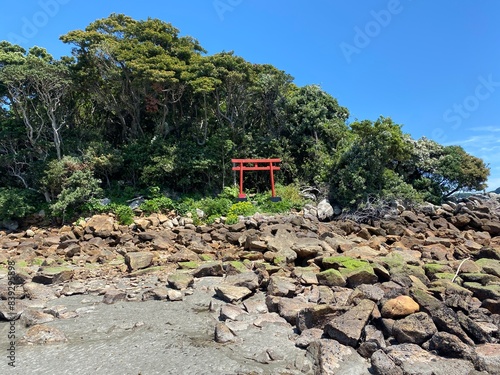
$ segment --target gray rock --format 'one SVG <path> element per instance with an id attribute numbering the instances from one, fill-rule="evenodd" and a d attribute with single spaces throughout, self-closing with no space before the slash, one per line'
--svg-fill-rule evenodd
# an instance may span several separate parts
<path id="1" fill-rule="evenodd" d="M 67 296 L 71 295 L 84 294 L 87 292 L 87 288 L 84 283 L 77 281 L 72 281 L 71 283 L 65 284 L 63 288 L 60 293 Z"/>
<path id="2" fill-rule="evenodd" d="M 167 296 L 169 301 L 182 301 L 184 297 L 182 292 L 178 290 L 170 289 L 168 289 L 167 292 Z"/>
<path id="3" fill-rule="evenodd" d="M 230 304 L 226 304 L 221 307 L 219 315 L 219 319 L 223 321 L 228 319 L 233 320 L 237 320 L 240 315 L 247 314 L 246 310 L 245 312 L 241 307 L 234 305 Z"/>
<path id="4" fill-rule="evenodd" d="M 295 341 L 295 345 L 298 347 L 303 348 L 307 348 L 311 343 L 320 339 L 322 339 L 321 338 L 323 334 L 323 330 L 319 328 L 312 328 L 310 329 L 306 329 L 302 331 L 300 335 Z"/>
<path id="5" fill-rule="evenodd" d="M 408 316 L 403 319 L 395 321 L 392 330 L 393 335 L 399 343 L 405 343 L 422 344 L 433 336 L 437 331 L 436 327 L 429 315 L 423 312 L 419 312 Z"/>
<path id="6" fill-rule="evenodd" d="M 296 287 L 292 279 L 279 276 L 271 276 L 268 286 L 267 290 L 269 294 L 275 296 L 292 297 L 295 293 Z"/>
<path id="7" fill-rule="evenodd" d="M 375 308 L 375 302 L 368 300 L 363 300 L 356 306 L 352 308 L 342 315 L 334 318 L 325 326 L 325 331 L 329 337 L 340 342 L 342 344 L 354 347 L 357 347 L 359 341 L 362 335 L 365 326 Z"/>
<path id="8" fill-rule="evenodd" d="M 500 344 L 486 344 L 482 345 L 478 345 L 475 349 L 475 357 L 474 362 L 478 370 L 485 371 L 489 374 L 500 374 Z"/>
<path id="9" fill-rule="evenodd" d="M 398 366 L 402 369 L 405 375 L 468 375 L 475 370 L 472 363 L 466 360 L 460 359 L 451 359 L 438 356 L 426 351 L 416 344 L 402 344 L 400 345 L 394 345 L 386 349 L 387 356 Z"/>
<path id="10" fill-rule="evenodd" d="M 104 295 L 103 300 L 102 302 L 106 304 L 113 304 L 120 301 L 124 301 L 126 298 L 126 294 L 124 291 L 116 289 L 112 289 L 107 291 Z"/>
<path id="11" fill-rule="evenodd" d="M 222 276 L 224 273 L 223 267 L 221 262 L 217 262 L 215 261 L 213 262 L 207 262 L 202 264 L 193 272 L 193 276 L 198 278 L 202 277 L 213 276 Z"/>
<path id="12" fill-rule="evenodd" d="M 260 284 L 258 275 L 250 271 L 226 276 L 225 283 L 236 286 L 241 287 L 245 287 L 253 291 L 254 291 L 258 288 Z"/>
<path id="13" fill-rule="evenodd" d="M 12 305 L 12 300 L 8 301 L 2 301 L 0 304 L 0 320 L 14 321 L 20 318 L 21 314 L 23 314 L 25 307 L 24 303 L 18 300 L 17 300 Z"/>
<path id="14" fill-rule="evenodd" d="M 24 311 L 22 315 L 20 320 L 22 324 L 26 327 L 30 327 L 35 325 L 40 324 L 46 323 L 54 320 L 54 316 L 53 315 L 36 310 L 32 309 L 26 309 L 28 310 Z"/>
<path id="15" fill-rule="evenodd" d="M 242 300 L 246 297 L 252 294 L 251 290 L 245 287 L 241 287 L 230 285 L 220 285 L 215 287 L 215 291 L 217 296 L 223 300 L 231 303 L 238 302 Z"/>
<path id="16" fill-rule="evenodd" d="M 296 324 L 299 331 L 303 332 L 302 331 L 313 328 L 319 328 L 322 330 L 332 315 L 339 311 L 329 304 L 324 304 L 320 305 L 314 305 L 303 309 L 299 312 L 297 316 L 297 320 Z"/>
<path id="17" fill-rule="evenodd" d="M 469 345 L 474 345 L 474 343 L 464 331 L 460 325 L 457 313 L 452 309 L 444 305 L 444 303 L 433 297 L 422 290 L 418 289 L 412 289 L 411 292 L 413 298 L 420 306 L 422 311 L 426 312 L 431 316 L 434 323 L 439 330 L 454 334 L 460 338 L 464 342 Z"/>
<path id="18" fill-rule="evenodd" d="M 342 345 L 338 342 L 334 340 L 325 339 L 321 339 L 311 343 L 307 349 L 307 356 L 312 363 L 313 363 L 314 373 L 320 375 L 328 375 L 332 374 L 339 375 L 364 375 L 368 374 L 368 364 L 356 351 L 346 346 Z"/>
<path id="19" fill-rule="evenodd" d="M 403 370 L 395 364 L 393 360 L 382 350 L 377 350 L 371 357 L 372 370 L 375 375 L 403 375 Z"/>
<path id="20" fill-rule="evenodd" d="M 151 265 L 153 258 L 153 254 L 150 252 L 133 252 L 125 254 L 125 262 L 129 269 L 129 271 L 132 271 L 149 267 Z"/>
<path id="21" fill-rule="evenodd" d="M 306 238 L 300 238 L 290 247 L 296 253 L 298 257 L 305 258 L 309 258 L 314 257 L 323 251 L 322 241 L 317 239 L 304 237 Z"/>
<path id="22" fill-rule="evenodd" d="M 473 351 L 456 336 L 446 332 L 438 332 L 434 334 L 429 342 L 429 350 L 435 351 L 438 354 L 445 357 L 458 358 L 471 359 Z"/>
<path id="23" fill-rule="evenodd" d="M 32 282 L 23 284 L 23 288 L 26 295 L 30 300 L 36 299 L 48 301 L 49 300 L 58 299 L 53 289 L 44 285 Z"/>
<path id="24" fill-rule="evenodd" d="M 235 341 L 236 337 L 230 329 L 222 322 L 218 322 L 215 327 L 215 341 L 218 343 L 227 343 Z"/>
<path id="25" fill-rule="evenodd" d="M 297 317 L 299 312 L 313 305 L 312 303 L 305 302 L 301 299 L 295 298 L 289 298 L 283 297 L 279 299 L 278 306 L 278 311 L 281 316 L 291 324 L 295 325 L 297 321 Z"/>
<path id="26" fill-rule="evenodd" d="M 317 216 L 319 220 L 323 221 L 332 218 L 334 214 L 334 210 L 330 203 L 325 199 L 321 201 L 320 201 L 317 206 Z"/>
<path id="27" fill-rule="evenodd" d="M 32 278 L 32 282 L 46 285 L 51 284 L 55 284 L 71 280 L 74 274 L 74 270 L 68 267 L 43 267 L 39 269 L 37 274 Z"/>
<path id="28" fill-rule="evenodd" d="M 193 285 L 194 281 L 194 277 L 190 274 L 183 272 L 176 272 L 172 274 L 170 274 L 167 278 L 168 286 L 175 289 L 179 290 L 183 290 Z"/>
<path id="29" fill-rule="evenodd" d="M 383 333 L 376 328 L 375 326 L 371 325 L 367 325 L 364 329 L 364 342 L 361 343 L 359 349 L 358 347 L 358 352 L 365 358 L 369 358 L 378 350 L 387 347 L 385 342 Z"/>

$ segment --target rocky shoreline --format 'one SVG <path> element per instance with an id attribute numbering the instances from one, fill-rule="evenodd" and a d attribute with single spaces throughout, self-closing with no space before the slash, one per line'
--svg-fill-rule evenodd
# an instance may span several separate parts
<path id="1" fill-rule="evenodd" d="M 163 214 L 137 218 L 132 226 L 120 226 L 112 215 L 97 215 L 75 225 L 53 228 L 32 227 L 18 232 L 0 231 L 0 348 L 8 353 L 10 328 L 15 326 L 15 367 L 10 366 L 6 355 L 0 361 L 1 373 L 144 374 L 374 374 L 379 375 L 442 374 L 451 375 L 500 374 L 500 195 L 477 195 L 439 206 L 425 205 L 411 210 L 396 206 L 391 215 L 362 224 L 349 220 L 319 221 L 325 216 L 312 207 L 300 214 L 271 217 L 257 214 L 232 225 L 194 226 L 192 219 Z M 9 264 L 16 270 L 9 274 Z"/>

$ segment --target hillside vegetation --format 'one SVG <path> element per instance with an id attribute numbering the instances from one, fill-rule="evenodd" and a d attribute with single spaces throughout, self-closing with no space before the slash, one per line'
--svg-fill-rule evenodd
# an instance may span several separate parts
<path id="1" fill-rule="evenodd" d="M 73 47 L 71 56 L 55 60 L 45 48 L 33 47 L 27 50 L 3 40 L 0 46 L 0 220 L 24 216 L 43 207 L 55 217 L 63 218 L 74 217 L 97 208 L 96 199 L 109 196 L 115 204 L 114 211 L 124 210 L 118 205 L 139 194 L 147 194 L 150 199 L 166 199 L 162 193 L 169 191 L 174 206 L 176 196 L 214 197 L 235 183 L 231 159 L 280 157 L 282 170 L 275 176 L 282 186 L 314 186 L 332 201 L 344 207 L 358 205 L 370 197 L 379 197 L 438 202 L 454 192 L 483 189 L 490 170 L 482 160 L 467 153 L 460 146 L 444 146 L 425 138 L 414 140 L 388 117 L 349 122 L 349 111 L 317 85 L 297 86 L 290 75 L 269 64 L 254 64 L 230 52 L 208 55 L 196 39 L 181 35 L 175 27 L 159 19 L 135 20 L 123 14 L 112 14 L 108 18 L 95 21 L 84 30 L 73 30 L 60 38 Z M 264 193 L 269 187 L 267 173 L 248 173 L 246 185 Z M 288 210 L 295 202 L 281 207 Z M 216 212 L 230 209 L 229 204 Z"/>

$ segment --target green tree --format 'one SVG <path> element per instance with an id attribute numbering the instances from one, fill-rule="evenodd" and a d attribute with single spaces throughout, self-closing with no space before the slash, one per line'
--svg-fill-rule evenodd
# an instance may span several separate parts
<path id="1" fill-rule="evenodd" d="M 338 153 L 338 158 L 333 168 L 333 175 L 331 195 L 337 201 L 344 204 L 355 205 L 365 200 L 369 196 L 380 196 L 384 190 L 388 191 L 388 186 L 402 180 L 402 176 L 398 176 L 396 172 L 399 167 L 408 157 L 411 146 L 409 137 L 402 132 L 401 125 L 396 124 L 389 118 L 381 117 L 374 122 L 367 120 L 359 122 L 355 122 L 350 125 L 351 131 L 351 137 L 343 141 Z M 384 177 L 393 176 L 389 181 Z"/>

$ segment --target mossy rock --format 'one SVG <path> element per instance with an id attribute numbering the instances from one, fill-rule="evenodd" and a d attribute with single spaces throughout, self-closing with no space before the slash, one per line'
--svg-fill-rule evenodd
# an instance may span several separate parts
<path id="1" fill-rule="evenodd" d="M 215 256 L 212 254 L 200 254 L 199 257 L 202 261 L 211 261 L 215 260 Z"/>
<path id="2" fill-rule="evenodd" d="M 406 264 L 402 267 L 395 267 L 390 269 L 391 278 L 397 278 L 399 277 L 406 278 L 411 275 L 417 278 L 425 285 L 429 284 L 430 281 L 428 277 L 427 277 L 423 268 L 419 266 L 414 266 Z"/>
<path id="3" fill-rule="evenodd" d="M 188 261 L 184 262 L 178 262 L 178 266 L 182 269 L 196 269 L 199 267 L 199 263 L 192 261 Z"/>
<path id="4" fill-rule="evenodd" d="M 454 273 L 446 272 L 438 272 L 433 275 L 433 276 L 435 280 L 452 280 L 455 278 L 455 274 Z M 455 280 L 456 283 L 460 285 L 461 285 L 462 281 L 463 280 L 459 277 L 458 276 Z"/>
<path id="5" fill-rule="evenodd" d="M 481 267 L 482 271 L 485 273 L 499 277 L 500 277 L 500 261 L 498 260 L 486 258 L 483 258 L 476 261 L 475 260 L 475 264 Z"/>
<path id="6" fill-rule="evenodd" d="M 347 284 L 346 280 L 342 274 L 338 270 L 331 268 L 324 271 L 318 273 L 316 276 L 320 285 L 333 286 L 338 286 L 342 287 L 346 285 Z"/>
<path id="7" fill-rule="evenodd" d="M 43 258 L 34 258 L 31 262 L 32 266 L 33 265 L 41 266 L 43 263 L 45 259 Z"/>
<path id="8" fill-rule="evenodd" d="M 224 264 L 224 268 L 227 274 L 233 274 L 246 272 L 249 270 L 248 268 L 243 262 L 239 261 L 230 261 Z"/>
<path id="9" fill-rule="evenodd" d="M 339 271 L 346 280 L 347 286 L 351 288 L 355 288 L 360 285 L 365 284 L 374 284 L 378 282 L 378 277 L 375 273 L 373 267 L 366 265 L 355 269 L 341 268 L 340 267 Z"/>
<path id="10" fill-rule="evenodd" d="M 397 253 L 398 252 L 391 252 L 391 253 L 384 257 L 378 258 L 377 260 L 387 266 L 390 270 L 394 268 L 399 268 L 404 267 L 408 264 L 407 263 L 402 255 Z"/>
<path id="11" fill-rule="evenodd" d="M 273 259 L 273 263 L 275 266 L 279 266 L 281 267 L 286 266 L 286 257 L 282 256 L 278 256 Z"/>
<path id="12" fill-rule="evenodd" d="M 25 260 L 17 260 L 15 264 L 15 267 L 16 269 L 20 268 L 24 268 L 28 267 L 28 262 Z"/>
<path id="13" fill-rule="evenodd" d="M 369 262 L 349 257 L 343 256 L 335 256 L 331 257 L 323 258 L 322 262 L 324 269 L 330 269 L 332 268 L 337 269 L 344 268 L 348 270 L 355 270 L 367 267 L 371 267 Z"/>
<path id="14" fill-rule="evenodd" d="M 433 280 L 433 276 L 438 273 L 443 273 L 450 272 L 452 271 L 451 267 L 446 264 L 432 263 L 428 263 L 423 266 L 426 276 Z"/>
<path id="15" fill-rule="evenodd" d="M 475 297 L 482 301 L 486 299 L 491 299 L 496 300 L 500 299 L 500 284 L 495 284 L 483 286 L 483 285 L 477 282 L 464 282 L 462 286 L 473 292 Z"/>
<path id="16" fill-rule="evenodd" d="M 264 264 L 263 262 L 266 271 L 271 275 L 277 272 L 282 269 L 281 267 L 265 262 Z"/>
<path id="17" fill-rule="evenodd" d="M 500 283 L 500 278 L 494 275 L 487 274 L 483 273 L 460 273 L 460 276 L 464 281 L 469 282 L 477 282 L 481 284 L 482 285 L 486 285 L 490 283 Z"/>

